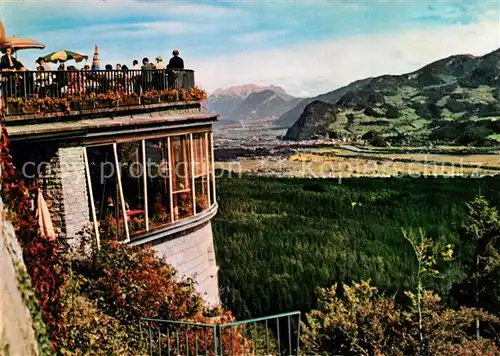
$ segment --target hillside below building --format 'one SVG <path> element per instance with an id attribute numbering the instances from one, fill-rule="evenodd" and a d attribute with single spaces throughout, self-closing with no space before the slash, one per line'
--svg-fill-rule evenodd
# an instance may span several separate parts
<path id="1" fill-rule="evenodd" d="M 326 94 L 310 102 L 302 102 L 293 110 L 283 115 L 277 123 L 289 123 L 301 109 L 301 105 L 307 104 L 295 123 L 288 130 L 284 138 L 291 140 L 298 140 L 324 138 L 338 138 L 355 139 L 376 137 L 402 144 L 424 143 L 430 141 L 479 145 L 500 141 L 500 90 L 500 49 L 480 57 L 468 55 L 457 55 L 436 61 L 414 72 L 400 75 L 385 75 L 355 82 L 347 86 Z"/>
<path id="2" fill-rule="evenodd" d="M 200 102 L 206 98 L 206 94 L 194 86 L 194 71 L 185 69 L 181 71 L 153 70 L 153 77 L 162 79 L 154 82 L 153 88 L 143 88 L 140 95 L 134 92 L 142 83 L 118 91 L 120 78 L 113 70 L 94 71 L 93 75 L 100 78 L 105 85 L 87 89 L 95 91 L 90 95 L 83 91 L 76 95 L 55 91 L 43 91 L 36 87 L 16 88 L 2 92 L 6 103 L 5 122 L 10 142 L 10 150 L 21 177 L 36 199 L 41 195 L 47 206 L 54 235 L 65 239 L 72 249 L 91 236 L 92 248 L 100 249 L 100 242 L 118 241 L 135 246 L 153 248 L 177 270 L 180 276 L 191 278 L 197 282 L 197 290 L 207 303 L 214 306 L 219 304 L 218 280 L 211 225 L 211 220 L 217 211 L 215 184 L 212 123 L 218 120 L 218 114 L 202 114 Z M 84 81 L 86 72 L 79 71 L 66 74 Z M 65 105 L 49 105 L 55 98 Z M 63 75 L 53 72 L 54 77 L 62 82 Z M 35 72 L 27 71 L 23 75 L 32 76 Z M 34 101 L 32 92 L 40 96 Z M 117 95 L 121 100 L 111 100 Z M 3 73 L 7 76 L 17 73 Z"/>
<path id="3" fill-rule="evenodd" d="M 27 277 L 26 267 L 24 264 L 22 251 L 15 234 L 14 228 L 11 223 L 6 219 L 7 213 L 0 198 L 0 266 L 1 274 L 0 283 L 2 287 L 0 297 L 0 355 L 39 355 L 39 346 L 34 332 L 35 326 L 28 305 L 30 303 L 29 296 L 34 295 Z"/>

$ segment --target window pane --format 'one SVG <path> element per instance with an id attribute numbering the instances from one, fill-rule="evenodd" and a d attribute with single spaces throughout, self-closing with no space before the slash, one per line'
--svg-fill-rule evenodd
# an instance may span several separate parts
<path id="1" fill-rule="evenodd" d="M 122 240 L 126 239 L 121 203 L 119 198 L 119 194 L 113 149 L 112 145 L 104 145 L 106 146 L 87 147 L 87 155 L 92 185 L 92 190 L 101 241 L 110 240 Z"/>
<path id="2" fill-rule="evenodd" d="M 205 133 L 197 133 L 193 135 L 193 149 L 194 155 L 195 177 L 196 213 L 198 213 L 208 209 L 208 181 L 207 177 L 208 173 L 207 166 L 207 143 Z"/>
<path id="3" fill-rule="evenodd" d="M 170 209 L 169 170 L 167 156 L 167 139 L 156 139 L 152 140 L 146 140 L 146 156 L 148 203 L 148 212 L 150 229 L 165 225 L 171 222 Z"/>
<path id="4" fill-rule="evenodd" d="M 144 190 L 143 175 L 142 152 L 142 141 L 131 142 L 121 143 L 117 144 L 118 158 L 120 164 L 122 185 L 127 217 L 128 226 L 130 235 L 146 231 Z"/>
<path id="5" fill-rule="evenodd" d="M 196 178 L 195 182 L 196 192 L 196 212 L 199 213 L 208 209 L 209 208 L 208 197 L 208 187 L 207 182 L 208 184 L 207 176 L 202 177 Z"/>
<path id="6" fill-rule="evenodd" d="M 173 196 L 174 212 L 174 219 L 177 220 L 185 218 L 193 215 L 193 207 L 191 183 L 190 150 L 190 139 L 189 135 L 181 135 L 183 136 L 171 137 L 171 158 L 173 174 L 172 175 Z"/>
<path id="7" fill-rule="evenodd" d="M 207 165 L 206 167 L 207 157 L 205 143 L 205 134 L 197 133 L 193 135 L 193 144 L 195 172 L 195 178 L 200 177 L 206 175 L 207 171 Z"/>
<path id="8" fill-rule="evenodd" d="M 213 145 L 213 135 L 210 133 L 208 133 L 208 155 L 209 167 L 210 181 L 210 185 L 209 190 L 210 188 L 211 203 L 212 205 L 216 203 L 215 176 L 214 171 L 213 173 L 214 168 L 213 163 L 213 153 L 212 149 Z"/>

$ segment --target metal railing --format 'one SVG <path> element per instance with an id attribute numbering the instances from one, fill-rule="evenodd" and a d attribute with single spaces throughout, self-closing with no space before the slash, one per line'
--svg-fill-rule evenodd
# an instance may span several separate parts
<path id="1" fill-rule="evenodd" d="M 8 107 L 11 100 L 22 99 L 27 100 L 31 98 L 51 98 L 55 99 L 64 98 L 69 98 L 76 95 L 92 94 L 107 94 L 111 92 L 126 96 L 134 94 L 138 96 L 150 91 L 156 91 L 160 92 L 165 90 L 180 89 L 190 90 L 195 87 L 194 76 L 194 71 L 189 69 L 179 70 L 153 70 L 110 70 L 88 71 L 81 70 L 71 71 L 34 71 L 0 72 L 0 91 L 4 105 Z"/>
<path id="2" fill-rule="evenodd" d="M 233 356 L 240 355 L 300 355 L 300 311 L 228 323 L 216 323 L 212 324 L 153 319 L 141 319 L 141 342 L 145 355 L 171 355 L 218 356 L 229 355 Z"/>

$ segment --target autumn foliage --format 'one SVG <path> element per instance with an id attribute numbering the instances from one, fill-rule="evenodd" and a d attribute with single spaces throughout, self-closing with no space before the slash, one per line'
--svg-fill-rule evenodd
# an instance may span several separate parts
<path id="1" fill-rule="evenodd" d="M 104 243 L 100 250 L 96 250 L 86 259 L 75 262 L 74 269 L 75 277 L 79 282 L 79 293 L 94 304 L 99 312 L 119 322 L 120 328 L 113 322 L 109 322 L 109 326 L 124 333 L 122 350 L 127 350 L 132 354 L 140 353 L 144 345 L 144 339 L 141 340 L 140 328 L 157 328 L 156 323 L 148 323 L 140 320 L 144 318 L 183 321 L 216 325 L 236 321 L 229 311 L 217 311 L 215 317 L 206 315 L 202 299 L 196 291 L 194 282 L 189 279 L 183 279 L 176 276 L 176 271 L 162 259 L 157 256 L 154 250 L 145 248 L 132 247 L 116 242 Z M 182 346 L 178 351 L 183 354 L 187 345 L 192 353 L 198 346 L 198 350 L 214 350 L 213 331 L 209 328 L 186 328 L 179 333 L 179 340 Z M 233 349 L 243 351 L 242 338 L 236 327 L 231 335 L 227 330 L 223 335 L 222 346 L 229 351 L 233 341 Z M 167 347 L 167 337 L 166 329 L 161 329 L 163 348 Z M 73 335 L 67 345 L 75 345 L 80 335 Z M 172 345 L 176 344 L 176 340 L 170 335 Z M 94 332 L 88 326 L 88 333 Z"/>
<path id="2" fill-rule="evenodd" d="M 419 341 L 419 329 L 416 305 L 414 296 L 410 295 L 410 306 L 402 306 L 397 304 L 394 297 L 390 297 L 380 294 L 377 289 L 366 282 L 349 285 L 343 284 L 341 294 L 337 295 L 337 286 L 318 290 L 318 309 L 307 314 L 307 323 L 303 324 L 301 340 L 306 353 L 317 354 L 366 355 L 400 355 L 419 354 L 442 355 L 469 355 L 468 350 L 476 350 L 475 355 L 498 355 L 498 349 L 492 340 L 485 339 L 478 341 L 474 340 L 473 326 L 476 319 L 494 325 L 500 322 L 498 318 L 472 308 L 451 309 L 442 304 L 440 298 L 430 291 L 424 291 L 422 301 L 422 331 L 423 341 Z"/>
<path id="3" fill-rule="evenodd" d="M 37 222 L 33 213 L 30 209 L 31 205 L 28 196 L 28 191 L 22 180 L 18 177 L 9 152 L 7 129 L 2 124 L 0 143 L 0 165 L 2 174 L 1 183 L 1 196 L 7 208 L 13 215 L 10 220 L 12 221 L 20 244 L 23 249 L 23 256 L 26 267 L 31 279 L 31 283 L 41 308 L 44 321 L 51 340 L 53 349 L 57 349 L 60 338 L 65 332 L 64 323 L 60 322 L 64 308 L 64 289 L 67 277 L 63 261 L 60 255 L 64 248 L 63 242 L 59 240 L 48 240 L 40 236 Z"/>

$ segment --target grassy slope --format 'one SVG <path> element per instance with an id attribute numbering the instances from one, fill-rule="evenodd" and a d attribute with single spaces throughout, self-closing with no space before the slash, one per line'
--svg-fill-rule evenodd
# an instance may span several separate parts
<path id="1" fill-rule="evenodd" d="M 366 178 L 344 180 L 341 186 L 334 181 L 301 179 L 279 179 L 256 177 L 231 178 L 223 177 L 218 180 L 218 199 L 220 210 L 213 223 L 217 256 L 220 267 L 220 283 L 223 290 L 223 302 L 240 317 L 253 317 L 298 309 L 305 311 L 315 307 L 315 286 L 327 286 L 336 282 L 371 279 L 373 284 L 389 292 L 401 292 L 411 287 L 414 266 L 411 251 L 401 235 L 401 228 L 424 228 L 430 236 L 452 243 L 458 243 L 458 229 L 465 213 L 465 203 L 480 192 L 496 204 L 500 204 L 500 182 L 499 178 L 471 179 L 427 178 L 374 179 Z M 462 272 L 461 261 L 457 259 L 443 278 L 434 285 L 439 292 L 445 293 L 453 281 L 458 280 Z"/>

